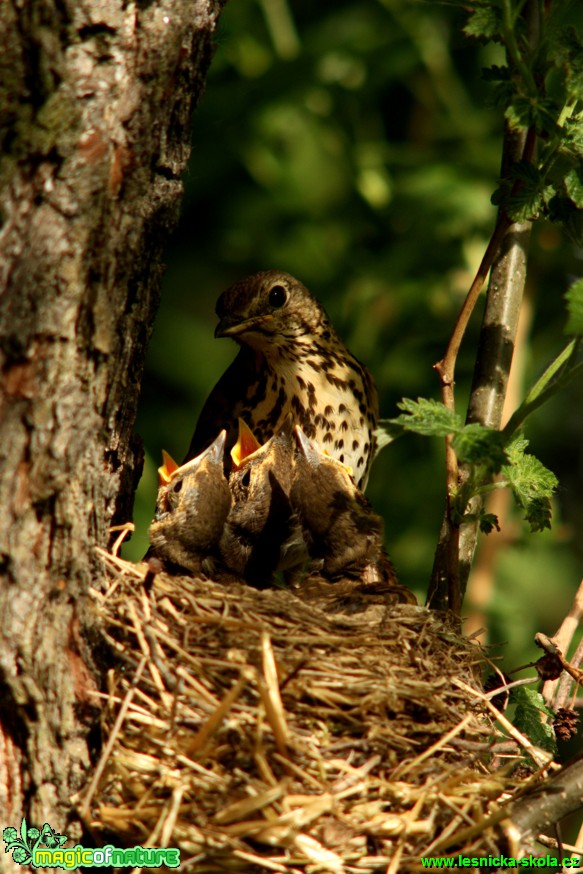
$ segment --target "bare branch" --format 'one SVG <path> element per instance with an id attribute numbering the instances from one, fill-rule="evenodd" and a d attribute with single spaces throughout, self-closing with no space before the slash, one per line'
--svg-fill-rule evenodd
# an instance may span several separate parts
<path id="1" fill-rule="evenodd" d="M 533 838 L 540 832 L 554 825 L 566 816 L 583 807 L 583 758 L 566 766 L 557 774 L 550 778 L 520 799 L 510 807 L 509 818 L 512 826 L 520 832 L 519 842 L 523 844 L 529 835 Z"/>

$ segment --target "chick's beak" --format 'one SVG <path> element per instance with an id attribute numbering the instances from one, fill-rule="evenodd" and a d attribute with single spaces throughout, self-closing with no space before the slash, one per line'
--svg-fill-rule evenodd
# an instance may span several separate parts
<path id="1" fill-rule="evenodd" d="M 308 438 L 300 426 L 296 425 L 294 429 L 297 444 L 300 451 L 307 461 L 312 464 L 318 464 L 320 461 L 320 454 L 316 443 Z"/>
<path id="2" fill-rule="evenodd" d="M 209 447 L 198 457 L 202 461 L 205 457 L 212 463 L 222 465 L 223 461 L 226 436 L 226 431 L 224 428 Z"/>
<path id="3" fill-rule="evenodd" d="M 231 456 L 235 469 L 239 469 L 245 460 L 257 450 L 261 447 L 251 430 L 240 417 L 238 420 L 238 438 L 236 443 L 231 450 Z"/>
<path id="4" fill-rule="evenodd" d="M 226 430 L 223 429 L 212 443 L 196 457 L 188 461 L 177 470 L 178 474 L 182 475 L 196 471 L 201 465 L 205 461 L 213 465 L 223 464 L 224 451 L 226 438 Z"/>

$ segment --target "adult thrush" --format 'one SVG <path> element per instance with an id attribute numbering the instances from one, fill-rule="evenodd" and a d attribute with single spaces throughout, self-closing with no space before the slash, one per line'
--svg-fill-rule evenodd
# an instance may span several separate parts
<path id="1" fill-rule="evenodd" d="M 158 558 L 165 564 L 185 569 L 193 573 L 212 572 L 214 560 L 218 553 L 218 545 L 231 505 L 231 493 L 225 476 L 223 459 L 226 434 L 223 429 L 210 446 L 195 458 L 180 467 L 166 454 L 164 464 L 159 470 L 160 480 L 155 517 L 149 528 L 151 548 L 148 555 Z"/>
<path id="2" fill-rule="evenodd" d="M 238 354 L 212 391 L 203 408 L 186 459 L 194 457 L 212 441 L 221 429 L 227 429 L 227 450 L 235 444 L 238 418 L 245 420 L 262 446 L 276 433 L 290 413 L 294 424 L 299 424 L 307 437 L 315 440 L 335 458 L 352 468 L 358 486 L 365 487 L 375 451 L 374 432 L 378 417 L 378 401 L 376 389 L 370 373 L 351 353 L 335 331 L 322 306 L 301 282 L 285 272 L 270 270 L 252 276 L 227 289 L 218 299 L 216 310 L 219 320 L 214 336 L 232 338 L 241 346 Z"/>

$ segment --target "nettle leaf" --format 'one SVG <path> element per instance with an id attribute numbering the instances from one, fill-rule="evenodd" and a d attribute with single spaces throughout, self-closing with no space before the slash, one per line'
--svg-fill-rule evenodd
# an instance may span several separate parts
<path id="1" fill-rule="evenodd" d="M 528 161 L 521 161 L 512 166 L 512 179 L 519 185 L 514 185 L 512 193 L 508 200 L 506 205 L 509 216 L 515 221 L 527 221 L 535 218 L 544 206 L 545 202 L 556 193 L 553 187 L 545 184 L 545 180 L 538 168 Z"/>
<path id="2" fill-rule="evenodd" d="M 557 61 L 565 70 L 567 88 L 570 96 L 575 100 L 579 99 L 583 89 L 583 44 L 575 28 L 571 26 L 562 28 L 550 32 L 552 40 L 552 49 Z"/>
<path id="3" fill-rule="evenodd" d="M 501 10 L 490 5 L 478 7 L 472 11 L 464 28 L 464 32 L 467 36 L 474 37 L 486 40 L 493 39 L 491 40 L 499 39 L 503 23 Z"/>
<path id="4" fill-rule="evenodd" d="M 567 303 L 568 319 L 565 331 L 571 335 L 583 335 L 583 279 L 579 279 L 570 287 L 565 296 Z"/>
<path id="5" fill-rule="evenodd" d="M 492 89 L 489 100 L 492 105 L 505 108 L 515 99 L 516 93 L 516 84 L 511 78 L 510 68 L 506 66 L 501 66 L 493 65 L 490 67 L 482 69 L 481 73 L 483 80 L 491 83 Z"/>
<path id="6" fill-rule="evenodd" d="M 405 398 L 396 406 L 404 411 L 401 415 L 387 421 L 392 424 L 402 426 L 405 430 L 425 436 L 431 436 L 444 437 L 451 433 L 456 433 L 462 430 L 463 424 L 461 417 L 455 413 L 451 412 L 443 403 L 431 399 L 421 398 L 414 400 Z"/>
<path id="7" fill-rule="evenodd" d="M 505 114 L 509 123 L 512 128 L 520 130 L 529 128 L 532 124 L 532 117 L 531 102 L 527 98 L 521 97 L 516 97 L 512 104 L 507 109 Z"/>
<path id="8" fill-rule="evenodd" d="M 535 188 L 529 188 L 525 186 L 514 193 L 507 201 L 506 208 L 509 216 L 513 221 L 518 222 L 528 221 L 536 219 L 544 208 L 545 202 L 555 194 L 555 189 L 551 186 L 547 186 L 542 190 Z"/>
<path id="9" fill-rule="evenodd" d="M 481 533 L 490 534 L 495 529 L 500 532 L 499 520 L 497 515 L 490 513 L 481 513 L 479 517 L 479 525 Z"/>
<path id="10" fill-rule="evenodd" d="M 583 208 L 583 163 L 580 162 L 578 167 L 572 169 L 565 175 L 564 180 L 565 188 L 570 198 L 578 208 Z"/>
<path id="11" fill-rule="evenodd" d="M 489 428 L 477 423 L 467 425 L 454 437 L 453 445 L 460 461 L 475 465 L 483 466 L 489 474 L 497 474 L 508 460 L 504 447 L 505 435 L 500 431 Z"/>
<path id="12" fill-rule="evenodd" d="M 560 111 L 555 101 L 550 98 L 532 97 L 516 97 L 508 107 L 505 114 L 510 126 L 515 129 L 520 130 L 534 127 L 538 133 L 553 133 L 559 130 L 556 120 Z"/>
<path id="13" fill-rule="evenodd" d="M 527 184 L 538 185 L 541 178 L 540 172 L 536 166 L 530 162 L 525 160 L 521 160 L 513 165 L 511 174 L 513 179 L 521 181 Z"/>
<path id="14" fill-rule="evenodd" d="M 558 485 L 558 481 L 554 473 L 544 466 L 536 456 L 526 453 L 528 440 L 521 438 L 517 438 L 506 448 L 509 464 L 503 466 L 502 471 L 510 485 L 518 505 L 523 509 L 525 518 L 533 532 L 540 531 L 551 527 L 551 499 Z"/>
<path id="15" fill-rule="evenodd" d="M 510 180 L 501 180 L 500 186 L 492 196 L 492 202 L 496 205 L 503 205 L 513 221 L 527 221 L 536 218 L 540 212 L 544 210 L 545 206 L 556 194 L 554 186 L 547 183 L 545 178 L 536 166 L 526 161 L 520 161 L 513 166 Z"/>
<path id="16" fill-rule="evenodd" d="M 379 419 L 377 428 L 374 431 L 374 437 L 378 452 L 382 449 L 404 434 L 405 430 L 401 424 L 395 424 L 391 419 Z"/>
<path id="17" fill-rule="evenodd" d="M 550 710 L 546 707 L 542 695 L 535 690 L 523 686 L 514 688 L 511 693 L 511 700 L 517 704 L 513 721 L 516 728 L 527 737 L 534 745 L 551 753 L 556 754 L 556 744 L 552 725 L 547 721 L 547 717 L 552 715 Z"/>
<path id="18" fill-rule="evenodd" d="M 563 135 L 561 145 L 561 149 L 566 149 L 579 155 L 583 153 L 583 118 L 576 115 L 566 119 L 563 128 Z"/>

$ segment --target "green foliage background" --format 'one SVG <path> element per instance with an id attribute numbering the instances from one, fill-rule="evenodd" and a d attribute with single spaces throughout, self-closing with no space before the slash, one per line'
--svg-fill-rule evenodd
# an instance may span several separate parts
<path id="1" fill-rule="evenodd" d="M 169 255 L 162 302 L 150 349 L 138 428 L 146 445 L 147 463 L 136 505 L 137 532 L 124 554 L 137 559 L 143 554 L 156 491 L 155 472 L 163 447 L 181 461 L 205 397 L 236 352 L 234 343 L 213 339 L 215 298 L 231 283 L 256 270 L 278 267 L 295 274 L 321 299 L 352 350 L 369 366 L 378 383 L 383 418 L 397 416 L 397 402 L 403 397 L 439 397 L 439 384 L 432 365 L 442 356 L 456 316 L 494 226 L 495 210 L 489 199 L 497 187 L 502 139 L 502 110 L 493 104 L 491 85 L 481 78 L 482 67 L 505 63 L 502 48 L 464 37 L 465 14 L 454 6 L 398 0 L 233 0 L 224 10 L 205 96 L 195 116 L 191 169 L 187 179 L 182 223 Z M 580 384 L 574 384 L 532 417 L 525 430 L 532 450 L 560 479 L 552 531 L 534 535 L 520 521 L 496 563 L 496 592 L 487 612 L 492 642 L 508 641 L 508 663 L 538 656 L 531 639 L 535 630 L 552 633 L 568 609 L 583 568 L 582 450 L 583 414 Z M 444 504 L 443 441 L 407 436 L 386 448 L 375 464 L 367 494 L 386 522 L 386 540 L 400 577 L 424 600 Z M 564 344 L 564 293 L 582 269 L 581 251 L 552 225 L 536 223 L 532 242 L 527 294 L 534 314 L 526 349 L 526 383 L 530 384 Z M 457 364 L 458 412 L 464 417 L 481 314 L 478 307 Z M 583 9 L 574 4 L 568 15 L 582 30 Z"/>

